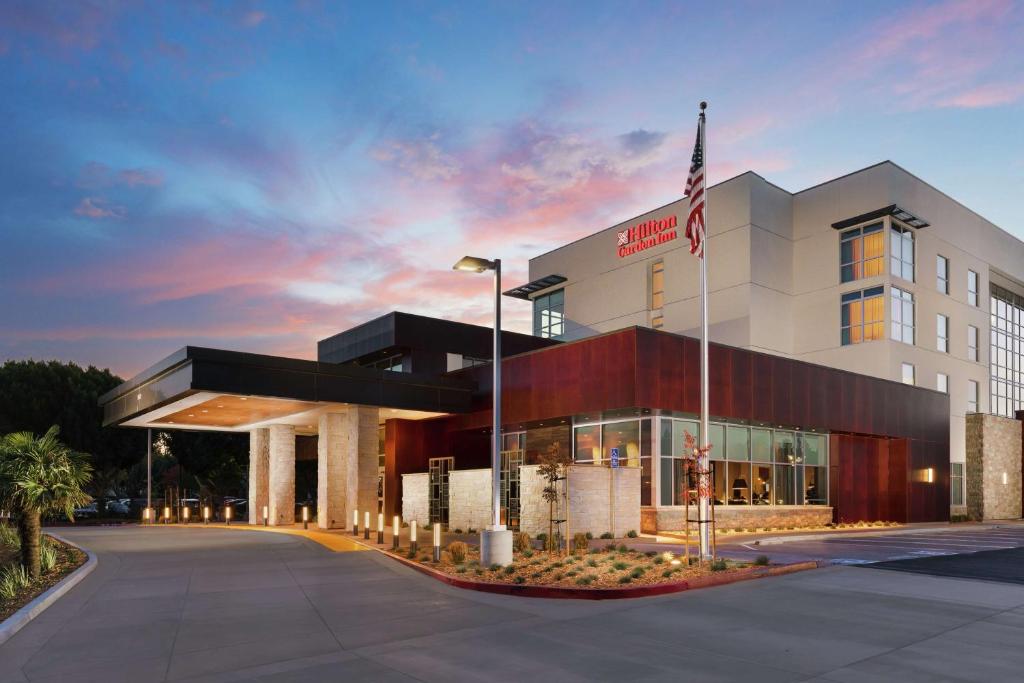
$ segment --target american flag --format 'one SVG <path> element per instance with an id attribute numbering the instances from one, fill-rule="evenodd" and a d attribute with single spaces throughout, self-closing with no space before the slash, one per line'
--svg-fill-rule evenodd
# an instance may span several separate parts
<path id="1" fill-rule="evenodd" d="M 690 199 L 688 218 L 686 224 L 685 234 L 690 241 L 690 252 L 703 259 L 704 253 L 705 223 L 704 218 L 705 199 L 704 195 L 705 181 L 704 155 L 702 145 L 702 136 L 704 124 L 704 117 L 702 113 L 698 123 L 698 130 L 684 196 Z"/>

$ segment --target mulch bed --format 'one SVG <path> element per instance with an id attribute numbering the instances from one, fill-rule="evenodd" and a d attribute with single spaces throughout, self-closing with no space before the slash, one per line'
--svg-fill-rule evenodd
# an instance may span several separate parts
<path id="1" fill-rule="evenodd" d="M 19 609 L 56 584 L 80 566 L 85 563 L 87 556 L 83 551 L 62 542 L 52 537 L 48 537 L 57 549 L 57 563 L 51 571 L 42 575 L 19 593 L 13 600 L 5 600 L 0 597 L 0 621 L 7 619 Z M 0 550 L 0 567 L 10 561 L 17 561 L 18 552 L 3 546 Z"/>

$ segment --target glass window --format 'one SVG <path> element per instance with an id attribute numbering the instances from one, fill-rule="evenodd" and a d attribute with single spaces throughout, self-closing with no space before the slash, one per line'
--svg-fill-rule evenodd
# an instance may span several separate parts
<path id="1" fill-rule="evenodd" d="M 937 290 L 944 294 L 949 294 L 949 262 L 947 258 L 938 254 L 936 264 L 936 274 L 937 272 L 936 282 Z"/>
<path id="2" fill-rule="evenodd" d="M 892 274 L 908 281 L 914 281 L 914 236 L 911 230 L 898 225 L 893 225 L 890 230 L 890 270 Z"/>
<path id="3" fill-rule="evenodd" d="M 974 326 L 968 325 L 967 329 L 968 335 L 968 340 L 967 344 L 968 348 L 968 360 L 976 362 L 979 360 L 978 345 L 978 328 Z"/>
<path id="4" fill-rule="evenodd" d="M 804 498 L 803 503 L 809 505 L 823 505 L 827 504 L 827 479 L 826 468 L 823 466 L 811 466 L 802 468 L 804 477 L 802 494 Z"/>
<path id="5" fill-rule="evenodd" d="M 891 339 L 909 344 L 914 344 L 914 301 L 913 294 L 895 287 L 890 287 L 892 304 L 891 315 Z"/>
<path id="6" fill-rule="evenodd" d="M 771 496 L 772 484 L 772 466 L 769 464 L 758 464 L 756 463 L 752 465 L 752 484 L 753 486 L 752 499 L 753 504 L 764 505 L 772 504 Z"/>
<path id="7" fill-rule="evenodd" d="M 977 381 L 969 380 L 968 383 L 968 389 L 967 412 L 970 413 L 975 413 L 979 412 L 978 397 L 979 397 Z"/>
<path id="8" fill-rule="evenodd" d="M 601 453 L 600 438 L 601 432 L 600 425 L 588 425 L 575 428 L 575 434 L 574 461 L 583 463 L 600 462 Z"/>
<path id="9" fill-rule="evenodd" d="M 903 384 L 914 385 L 915 383 L 915 368 L 913 364 L 905 362 L 901 364 L 901 374 Z"/>
<path id="10" fill-rule="evenodd" d="M 602 448 L 603 460 L 612 461 L 612 450 L 617 448 L 618 456 L 618 466 L 638 467 L 640 463 L 641 448 L 640 443 L 640 420 L 629 420 L 631 421 L 607 423 L 602 426 Z"/>
<path id="11" fill-rule="evenodd" d="M 730 505 L 745 505 L 750 504 L 750 495 L 751 491 L 750 484 L 751 479 L 750 472 L 750 463 L 728 462 L 728 466 L 726 480 L 729 487 L 729 497 L 728 501 Z M 719 463 L 718 467 L 722 467 L 726 463 Z"/>
<path id="12" fill-rule="evenodd" d="M 711 465 L 714 488 L 714 505 L 722 505 L 726 504 L 727 498 L 726 479 L 727 473 L 727 467 L 725 462 L 712 462 Z"/>
<path id="13" fill-rule="evenodd" d="M 840 237 L 840 260 L 841 282 L 848 282 L 882 274 L 883 270 L 884 248 L 882 224 L 878 223 L 872 225 L 854 229 L 843 232 Z"/>
<path id="14" fill-rule="evenodd" d="M 796 460 L 794 433 L 786 431 L 775 431 L 773 440 L 774 448 L 774 461 L 778 463 L 786 463 L 793 464 Z"/>
<path id="15" fill-rule="evenodd" d="M 841 298 L 841 345 L 851 345 L 882 338 L 884 327 L 884 288 L 880 286 L 870 289 L 843 294 Z"/>
<path id="16" fill-rule="evenodd" d="M 777 465 L 774 466 L 774 483 L 773 502 L 777 505 L 796 505 L 795 484 L 795 470 L 804 468 L 797 468 L 791 465 Z"/>
<path id="17" fill-rule="evenodd" d="M 978 290 L 979 284 L 979 280 L 977 272 L 968 269 L 968 303 L 972 306 L 978 306 L 979 304 Z"/>
<path id="18" fill-rule="evenodd" d="M 944 373 L 937 373 L 937 379 L 936 386 L 937 390 L 944 393 L 948 393 L 948 375 Z"/>
<path id="19" fill-rule="evenodd" d="M 685 443 L 685 435 L 687 431 L 696 439 L 698 444 L 701 442 L 700 433 L 700 425 L 697 421 L 683 420 L 672 420 L 672 456 L 679 457 L 689 456 L 690 454 L 686 452 Z"/>
<path id="20" fill-rule="evenodd" d="M 825 461 L 825 436 L 816 434 L 798 433 L 797 438 L 797 462 L 806 465 L 822 465 Z"/>
<path id="21" fill-rule="evenodd" d="M 937 314 L 936 321 L 936 338 L 937 350 L 944 353 L 948 353 L 948 340 L 949 318 L 942 314 Z"/>
<path id="22" fill-rule="evenodd" d="M 1024 297 L 993 285 L 990 302 L 990 367 L 991 383 L 989 408 L 992 413 L 1012 418 L 1017 410 L 1024 410 Z"/>
<path id="23" fill-rule="evenodd" d="M 664 263 L 661 261 L 655 261 L 651 267 L 651 308 L 654 310 L 661 309 L 664 304 Z"/>
<path id="24" fill-rule="evenodd" d="M 745 427 L 730 425 L 727 430 L 727 456 L 730 461 L 746 461 L 750 459 L 750 430 Z"/>
<path id="25" fill-rule="evenodd" d="M 950 505 L 959 506 L 964 504 L 963 485 L 963 475 L 964 467 L 963 463 L 955 463 L 950 464 Z"/>
<path id="26" fill-rule="evenodd" d="M 772 462 L 772 442 L 771 431 L 767 429 L 751 428 L 751 454 L 752 460 L 759 462 Z"/>
<path id="27" fill-rule="evenodd" d="M 560 289 L 538 297 L 533 300 L 534 318 L 534 336 L 546 338 L 560 338 L 565 334 L 564 323 L 564 289 Z"/>
<path id="28" fill-rule="evenodd" d="M 719 460 L 724 460 L 726 457 L 725 440 L 725 426 L 720 424 L 712 423 L 709 426 L 710 441 L 711 449 L 708 454 L 710 459 Z"/>

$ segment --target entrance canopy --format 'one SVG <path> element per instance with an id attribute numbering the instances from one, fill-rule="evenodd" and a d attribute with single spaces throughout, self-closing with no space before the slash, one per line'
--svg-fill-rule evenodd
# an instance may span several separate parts
<path id="1" fill-rule="evenodd" d="M 382 408 L 382 417 L 416 419 L 469 411 L 473 380 L 396 372 L 380 369 L 187 346 L 99 398 L 104 414 L 104 425 L 174 429 L 207 429 L 221 431 L 246 431 L 273 423 L 294 425 L 297 432 L 315 433 L 319 415 L 350 404 Z"/>

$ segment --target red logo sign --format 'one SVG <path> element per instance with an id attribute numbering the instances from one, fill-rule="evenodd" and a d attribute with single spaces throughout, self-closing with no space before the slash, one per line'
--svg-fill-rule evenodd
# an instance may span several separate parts
<path id="1" fill-rule="evenodd" d="M 667 217 L 645 221 L 617 233 L 617 251 L 619 258 L 624 257 L 676 239 L 677 215 L 672 215 Z"/>

